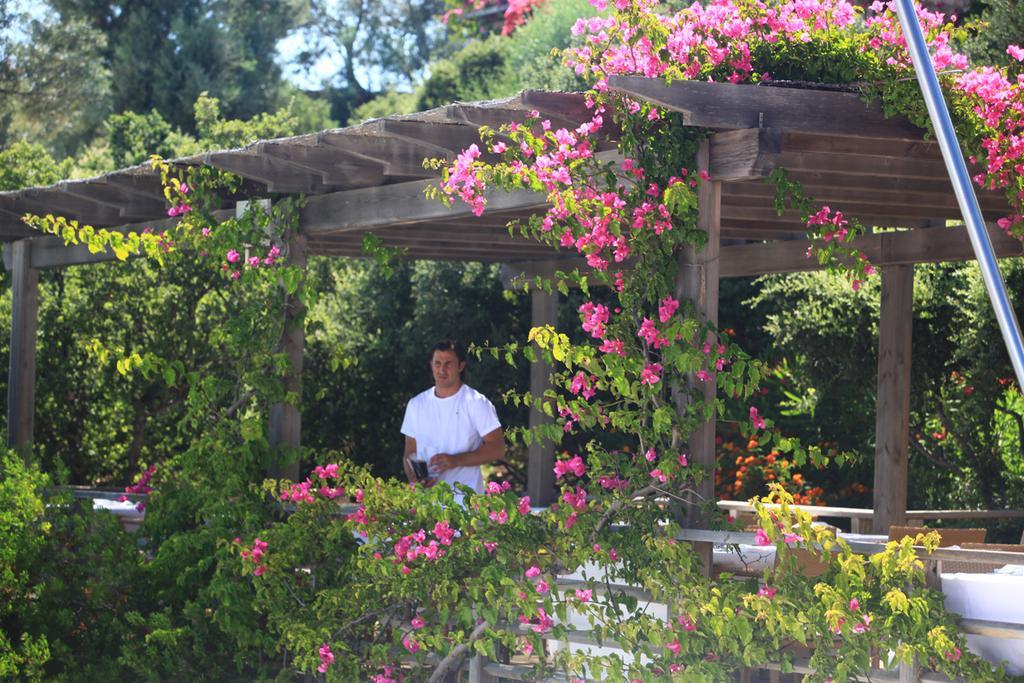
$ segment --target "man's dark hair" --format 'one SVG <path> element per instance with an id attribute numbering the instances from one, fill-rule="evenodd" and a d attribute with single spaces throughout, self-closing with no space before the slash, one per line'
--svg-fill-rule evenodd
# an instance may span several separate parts
<path id="1" fill-rule="evenodd" d="M 455 353 L 460 363 L 466 361 L 466 348 L 462 343 L 456 340 L 448 339 L 438 341 L 432 348 L 430 354 L 431 360 L 435 351 L 451 351 Z"/>

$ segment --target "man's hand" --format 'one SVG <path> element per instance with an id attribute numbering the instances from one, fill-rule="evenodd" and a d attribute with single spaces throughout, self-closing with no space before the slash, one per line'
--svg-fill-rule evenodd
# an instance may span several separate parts
<path id="1" fill-rule="evenodd" d="M 438 472 L 443 472 L 456 467 L 461 466 L 458 456 L 442 453 L 432 457 L 430 461 L 430 467 Z"/>

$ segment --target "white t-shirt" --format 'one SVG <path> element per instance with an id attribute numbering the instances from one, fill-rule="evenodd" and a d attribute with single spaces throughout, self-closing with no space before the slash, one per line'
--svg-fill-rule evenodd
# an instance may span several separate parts
<path id="1" fill-rule="evenodd" d="M 447 398 L 438 398 L 433 387 L 413 397 L 407 405 L 401 431 L 403 435 L 413 438 L 417 444 L 416 458 L 428 462 L 432 456 L 441 453 L 456 455 L 478 449 L 482 443 L 484 436 L 501 427 L 494 405 L 481 393 L 463 384 L 457 393 Z M 457 483 L 463 484 L 479 492 L 483 491 L 482 476 L 479 466 L 453 467 L 440 474 L 438 479 L 453 485 Z"/>

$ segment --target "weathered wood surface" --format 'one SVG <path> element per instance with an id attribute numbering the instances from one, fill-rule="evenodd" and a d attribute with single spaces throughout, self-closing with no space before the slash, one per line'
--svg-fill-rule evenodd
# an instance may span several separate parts
<path id="1" fill-rule="evenodd" d="M 865 253 L 869 261 L 877 267 L 905 264 L 971 260 L 975 256 L 966 230 L 960 227 L 944 228 L 945 227 L 880 233 L 857 238 L 850 244 Z M 723 246 L 721 256 L 721 277 L 746 277 L 776 272 L 793 272 L 821 270 L 816 258 L 807 258 L 808 241 L 802 238 L 787 241 Z M 990 227 L 988 231 L 997 257 L 1002 258 L 1024 255 L 1024 244 L 995 227 Z"/>
<path id="2" fill-rule="evenodd" d="M 887 533 L 890 526 L 905 524 L 907 499 L 910 397 L 911 383 L 911 337 L 913 314 L 914 265 L 892 265 L 881 268 L 881 304 L 879 330 L 879 340 L 873 502 L 874 515 L 873 524 L 876 533 Z"/>
<path id="3" fill-rule="evenodd" d="M 437 180 L 421 180 L 334 193 L 320 196 L 310 197 L 300 216 L 300 232 L 309 235 L 356 230 L 367 230 L 408 223 L 469 217 L 473 216 L 471 207 L 459 199 L 449 208 L 436 199 L 429 199 L 423 194 L 427 188 L 436 185 Z M 495 212 L 546 208 L 547 201 L 544 195 L 526 190 L 512 192 L 492 191 L 487 194 L 488 203 L 486 211 Z"/>
<path id="4" fill-rule="evenodd" d="M 12 317 L 7 398 L 8 402 L 8 446 L 17 450 L 26 458 L 30 456 L 33 439 L 36 362 L 36 337 L 38 314 L 38 270 L 31 267 L 31 240 L 21 240 L 10 245 L 12 268 Z"/>
<path id="5" fill-rule="evenodd" d="M 296 482 L 299 478 L 300 464 L 297 460 L 287 460 L 301 444 L 301 411 L 299 405 L 285 401 L 272 405 L 269 413 L 268 442 L 278 460 L 268 468 L 268 475 L 272 478 L 286 478 Z M 288 366 L 283 378 L 283 389 L 301 402 L 304 349 L 304 329 L 305 309 L 299 296 L 285 294 L 284 301 L 285 326 L 281 351 L 287 356 Z M 307 262 L 306 239 L 304 235 L 295 235 L 289 239 L 287 264 L 305 270 Z"/>
<path id="6" fill-rule="evenodd" d="M 703 182 L 698 189 L 698 229 L 707 234 L 707 243 L 701 251 L 690 246 L 679 253 L 676 293 L 677 299 L 690 302 L 700 318 L 715 325 L 718 321 L 719 285 L 719 260 L 721 217 L 721 182 Z M 685 507 L 688 526 L 701 526 L 707 523 L 700 508 L 701 502 L 714 500 L 714 474 L 716 467 L 715 418 L 702 422 L 690 435 L 688 443 L 688 457 L 693 465 L 707 469 L 707 476 L 693 487 L 699 500 L 689 501 Z M 675 390 L 676 410 L 683 412 L 691 399 L 689 392 L 696 392 L 698 399 L 708 403 L 715 399 L 716 385 L 714 378 L 702 383 L 692 375 L 688 378 L 688 392 Z M 712 569 L 712 548 L 710 544 L 697 544 L 696 549 L 702 560 L 704 573 L 710 577 Z M 696 160 L 698 169 L 708 169 L 711 144 L 706 140 L 699 149 Z"/>
<path id="7" fill-rule="evenodd" d="M 528 482 L 527 491 L 533 505 L 548 505 L 555 500 L 555 481 L 553 469 L 555 457 L 555 443 L 546 439 L 541 441 L 535 440 L 528 446 Z M 558 328 L 559 296 L 557 289 L 553 289 L 550 294 L 534 286 L 531 290 L 531 328 L 548 325 Z M 530 365 L 530 392 L 535 401 L 543 396 L 544 392 L 551 388 L 550 375 L 554 368 L 543 360 L 542 355 L 538 353 L 538 360 Z M 529 415 L 529 424 L 531 428 L 552 423 L 553 419 L 532 405 Z M 550 278 L 558 267 L 554 261 L 545 261 L 535 264 L 537 272 L 544 277 Z"/>
<path id="8" fill-rule="evenodd" d="M 778 165 L 783 149 L 783 135 L 781 130 L 773 128 L 748 129 L 720 132 L 710 137 L 709 164 L 708 171 L 712 181 L 728 181 L 758 179 L 768 176 Z"/>
<path id="9" fill-rule="evenodd" d="M 646 100 L 681 113 L 687 125 L 723 129 L 772 127 L 805 133 L 905 140 L 921 140 L 924 132 L 902 117 L 885 118 L 877 102 L 866 106 L 858 94 L 819 90 L 693 81 L 676 81 L 668 85 L 663 80 L 629 76 L 612 76 L 609 80 L 610 90 Z"/>

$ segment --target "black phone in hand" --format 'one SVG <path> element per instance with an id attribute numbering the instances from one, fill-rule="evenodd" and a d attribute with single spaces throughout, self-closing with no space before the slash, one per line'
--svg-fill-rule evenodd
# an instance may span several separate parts
<path id="1" fill-rule="evenodd" d="M 428 478 L 428 468 L 427 463 L 417 460 L 410 460 L 415 475 L 418 480 L 423 480 Z"/>

